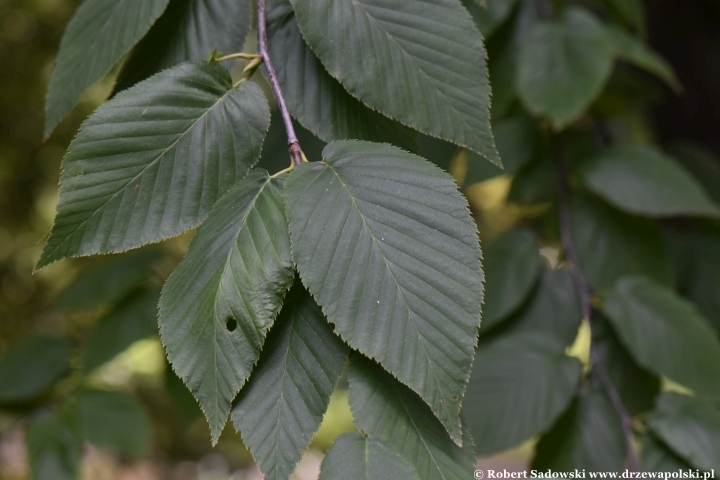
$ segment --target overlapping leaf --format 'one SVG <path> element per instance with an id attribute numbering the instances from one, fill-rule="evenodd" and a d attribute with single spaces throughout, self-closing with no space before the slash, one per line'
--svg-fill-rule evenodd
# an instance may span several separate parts
<path id="1" fill-rule="evenodd" d="M 137 400 L 131 396 L 121 392 L 97 391 L 82 391 L 73 396 L 63 408 L 62 414 L 68 424 L 72 425 L 83 439 L 98 446 L 104 446 L 113 448 L 126 455 L 139 456 L 148 453 L 151 439 L 151 426 L 149 417 Z"/>
<path id="2" fill-rule="evenodd" d="M 347 348 L 335 334 L 315 302 L 301 285 L 297 284 L 291 291 L 280 314 L 263 347 L 263 353 L 257 366 L 235 402 L 232 412 L 233 423 L 242 436 L 245 444 L 251 451 L 266 479 L 287 480 L 319 427 L 329 403 L 331 393 L 343 369 Z"/>
<path id="3" fill-rule="evenodd" d="M 555 472 L 568 472 L 577 469 L 584 469 L 588 471 L 622 471 L 627 455 L 624 433 L 619 417 L 596 380 L 592 377 L 569 410 L 563 415 L 550 432 L 543 436 L 537 444 L 535 457 L 530 468 L 538 470 L 551 470 Z"/>
<path id="4" fill-rule="evenodd" d="M 172 367 L 185 382 L 200 404 L 211 426 L 213 442 L 217 440 L 227 419 L 233 400 L 258 360 L 265 336 L 281 306 L 284 295 L 292 283 L 292 259 L 282 197 L 276 182 L 262 169 L 251 173 L 218 202 L 192 242 L 186 257 L 166 283 L 160 300 L 160 332 Z"/>
<path id="5" fill-rule="evenodd" d="M 706 192 L 715 202 L 720 204 L 720 162 L 715 154 L 705 147 L 690 141 L 675 141 L 670 144 L 669 151 L 672 155 L 674 159 L 678 160 L 703 186 Z"/>
<path id="6" fill-rule="evenodd" d="M 672 290 L 641 277 L 628 277 L 619 281 L 603 302 L 603 311 L 612 322 L 619 337 L 640 365 L 654 372 L 711 397 L 720 399 L 720 343 L 706 319 L 700 316 L 694 306 L 681 298 Z"/>
<path id="7" fill-rule="evenodd" d="M 580 172 L 582 180 L 589 189 L 617 207 L 631 213 L 656 217 L 662 217 L 690 215 L 720 217 L 720 207 L 711 200 L 702 187 L 691 175 L 671 158 L 650 147 L 637 145 L 615 147 L 604 150 L 582 166 Z"/>
<path id="8" fill-rule="evenodd" d="M 419 477 L 409 463 L 392 450 L 380 442 L 369 439 L 358 433 L 347 433 L 338 438 L 326 455 L 321 466 L 320 480 L 415 480 Z"/>
<path id="9" fill-rule="evenodd" d="M 84 91 L 103 77 L 145 34 L 165 9 L 170 0 L 88 0 L 83 2 L 68 26 L 61 42 L 60 49 L 48 88 L 46 107 L 45 137 L 49 136 L 59 122 L 75 105 Z"/>
<path id="10" fill-rule="evenodd" d="M 84 372 L 89 372 L 109 361 L 129 347 L 134 342 L 157 334 L 157 308 L 160 291 L 158 289 L 141 293 L 128 300 L 101 319 L 99 323 L 87 338 L 82 365 Z"/>
<path id="11" fill-rule="evenodd" d="M 417 135 L 410 129 L 370 109 L 348 93 L 339 82 L 328 73 L 310 48 L 305 42 L 296 21 L 290 0 L 269 0 L 268 5 L 268 42 L 270 52 L 286 102 L 293 116 L 303 125 L 325 141 L 340 140 L 349 138 L 392 143 L 409 151 L 415 151 L 417 147 Z"/>
<path id="12" fill-rule="evenodd" d="M 323 162 L 299 165 L 287 180 L 286 200 L 294 257 L 303 281 L 320 305 L 340 336 L 354 348 L 373 358 L 418 393 L 429 405 L 457 442 L 461 439 L 459 412 L 472 360 L 479 322 L 482 293 L 482 274 L 476 229 L 463 199 L 451 177 L 422 159 L 391 146 L 366 142 L 345 141 L 331 143 L 325 148 Z"/>
<path id="13" fill-rule="evenodd" d="M 593 288 L 600 289 L 611 288 L 620 277 L 627 275 L 642 275 L 664 284 L 671 284 L 672 274 L 668 251 L 661 233 L 649 219 L 633 216 L 614 209 L 601 201 L 578 193 L 571 198 L 572 233 L 582 268 Z"/>
<path id="14" fill-rule="evenodd" d="M 48 391 L 57 382 L 70 371 L 70 355 L 73 347 L 67 340 L 38 334 L 14 345 L 0 361 L 0 403 L 14 403 L 32 400 Z"/>
<path id="15" fill-rule="evenodd" d="M 645 45 L 641 40 L 634 37 L 618 26 L 612 25 L 606 27 L 606 34 L 613 45 L 617 56 L 621 59 L 629 62 L 656 75 L 664 81 L 677 92 L 682 91 L 682 86 L 676 76 L 671 65 L 660 56 Z"/>
<path id="16" fill-rule="evenodd" d="M 695 467 L 705 470 L 720 470 L 720 458 L 717 454 L 720 450 L 720 410 L 717 405 L 699 398 L 666 392 L 659 398 L 656 409 L 648 418 L 648 424 L 652 430 L 656 434 L 676 453 Z"/>
<path id="17" fill-rule="evenodd" d="M 529 111 L 535 115 L 548 117 L 555 129 L 562 129 L 577 118 L 601 92 L 612 71 L 615 52 L 607 38 L 603 24 L 588 11 L 578 6 L 564 9 L 557 20 L 536 22 L 520 45 L 517 85 L 519 95 Z"/>
<path id="18" fill-rule="evenodd" d="M 670 244 L 676 267 L 678 279 L 678 288 L 681 294 L 691 300 L 702 314 L 713 324 L 716 329 L 720 330 L 720 266 L 720 236 L 709 232 L 687 231 L 668 232 L 666 238 L 670 239 Z"/>
<path id="19" fill-rule="evenodd" d="M 223 67 L 205 62 L 190 62 L 165 71 L 121 93 L 96 111 L 83 125 L 81 132 L 71 145 L 64 161 L 56 221 L 37 268 L 67 257 L 121 251 L 174 236 L 201 223 L 216 200 L 240 179 L 257 160 L 269 122 L 269 111 L 261 89 L 251 81 L 234 88 L 229 74 Z"/>
<path id="20" fill-rule="evenodd" d="M 356 424 L 370 438 L 381 442 L 390 447 L 412 464 L 420 480 L 461 480 L 471 475 L 474 470 L 475 456 L 473 449 L 473 441 L 467 427 L 463 427 L 463 444 L 462 448 L 453 442 L 441 424 L 419 397 L 376 364 L 360 355 L 352 355 L 349 379 L 350 381 L 350 404 Z"/>
<path id="21" fill-rule="evenodd" d="M 539 255 L 535 237 L 531 231 L 525 230 L 515 230 L 495 240 L 484 251 L 484 265 L 486 281 L 485 286 L 485 298 L 482 323 L 483 332 L 501 321 L 518 308 L 530 293 L 537 282 L 542 271 L 542 261 Z"/>
<path id="22" fill-rule="evenodd" d="M 506 21 L 512 12 L 519 0 L 463 0 L 463 3 L 470 12 L 479 28 L 485 38 L 489 38 L 502 23 Z"/>
<path id="23" fill-rule="evenodd" d="M 63 310 L 81 310 L 105 304 L 112 304 L 120 300 L 142 284 L 149 274 L 154 264 L 162 257 L 157 250 L 144 250 L 129 253 L 114 259 L 79 276 L 62 295 L 57 302 L 56 307 Z"/>
<path id="24" fill-rule="evenodd" d="M 639 366 L 628 352 L 610 326 L 609 321 L 598 312 L 594 312 L 592 344 L 609 377 L 630 415 L 637 415 L 652 409 L 655 397 L 660 391 L 660 380 L 658 376 Z"/>
<path id="25" fill-rule="evenodd" d="M 226 54 L 238 52 L 242 50 L 252 19 L 251 1 L 241 0 L 170 0 L 169 7 L 135 48 L 118 76 L 116 90 L 123 90 L 159 71 L 189 60 L 207 60 L 214 49 Z"/>
<path id="26" fill-rule="evenodd" d="M 538 340 L 533 332 L 518 334 L 502 335 L 489 342 L 481 342 L 476 353 L 475 363 L 463 407 L 463 412 L 476 441 L 477 455 L 487 455 L 508 449 L 535 435 L 548 429 L 567 408 L 577 391 L 583 367 L 579 361 L 551 348 L 544 341 Z"/>
<path id="27" fill-rule="evenodd" d="M 43 412 L 30 420 L 25 437 L 28 453 L 28 458 L 34 480 L 77 480 L 79 472 L 83 445 L 81 440 L 74 431 L 58 414 Z"/>
<path id="28" fill-rule="evenodd" d="M 675 453 L 652 433 L 648 432 L 643 437 L 641 451 L 641 467 L 643 471 L 650 472 L 672 472 L 680 470 L 688 470 L 693 467 Z"/>
<path id="29" fill-rule="evenodd" d="M 467 12 L 457 0 L 423 0 L 408 2 L 381 0 L 291 0 L 302 35 L 331 75 L 340 81 L 351 94 L 373 109 L 427 134 L 470 148 L 496 164 L 500 162 L 492 137 L 489 114 L 490 90 L 482 38 Z"/>
<path id="30" fill-rule="evenodd" d="M 551 270 L 546 268 L 542 274 L 536 290 L 526 304 L 515 314 L 504 323 L 500 332 L 503 336 L 514 335 L 527 335 L 531 336 L 548 350 L 560 353 L 565 351 L 576 339 L 582 318 L 582 313 L 579 294 L 573 281 L 571 273 L 566 269 Z M 481 328 L 481 340 L 484 333 Z M 496 333 L 491 331 L 490 335 Z"/>

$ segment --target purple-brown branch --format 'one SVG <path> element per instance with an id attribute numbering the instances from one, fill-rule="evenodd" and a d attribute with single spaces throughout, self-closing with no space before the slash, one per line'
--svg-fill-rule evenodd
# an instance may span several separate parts
<path id="1" fill-rule="evenodd" d="M 582 270 L 572 237 L 567 165 L 562 144 L 559 137 L 555 136 L 553 140 L 558 187 L 558 203 L 561 244 L 567 260 L 575 283 L 580 295 L 583 315 L 588 320 L 591 332 L 590 362 L 592 371 L 597 377 L 604 392 L 621 421 L 628 455 L 628 466 L 631 471 L 639 471 L 638 460 L 633 447 L 633 441 L 632 419 L 610 377 L 598 353 L 597 348 L 593 341 L 594 320 L 592 302 L 592 292 Z"/>
<path id="2" fill-rule="evenodd" d="M 288 139 L 288 149 L 294 165 L 299 165 L 303 160 L 302 151 L 293 126 L 291 117 L 279 84 L 276 73 L 273 66 L 268 52 L 267 41 L 265 0 L 257 0 L 258 27 L 258 44 L 259 56 L 264 63 L 267 69 L 269 82 L 272 88 L 278 104 L 281 113 Z"/>

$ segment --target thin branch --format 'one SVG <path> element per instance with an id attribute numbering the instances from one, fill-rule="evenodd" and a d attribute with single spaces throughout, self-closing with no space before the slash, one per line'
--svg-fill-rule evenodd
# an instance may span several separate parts
<path id="1" fill-rule="evenodd" d="M 571 231 L 571 219 L 569 201 L 568 172 L 563 147 L 559 137 L 553 136 L 553 143 L 558 185 L 558 203 L 561 243 L 566 257 L 570 264 L 570 269 L 575 283 L 580 295 L 583 315 L 588 320 L 592 333 L 595 320 L 593 315 L 592 298 L 592 292 L 585 276 L 580 267 L 579 259 L 573 241 Z M 639 465 L 632 441 L 633 437 L 632 418 L 623 403 L 597 351 L 597 348 L 593 341 L 590 348 L 590 361 L 592 370 L 596 375 L 607 397 L 621 421 L 628 455 L 628 466 L 631 471 L 639 471 Z M 591 333 L 591 338 L 595 337 Z"/>
<path id="2" fill-rule="evenodd" d="M 281 113 L 285 127 L 288 139 L 288 149 L 294 165 L 298 165 L 303 162 L 304 157 L 293 126 L 291 117 L 279 84 L 276 73 L 273 66 L 268 52 L 267 37 L 265 0 L 257 0 L 258 20 L 258 45 L 259 55 L 267 68 L 269 81 L 277 100 Z"/>

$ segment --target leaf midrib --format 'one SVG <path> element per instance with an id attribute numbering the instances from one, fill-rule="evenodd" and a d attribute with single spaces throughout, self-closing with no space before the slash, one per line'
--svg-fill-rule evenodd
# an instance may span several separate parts
<path id="1" fill-rule="evenodd" d="M 322 163 L 328 167 L 338 179 L 350 198 L 355 208 L 361 216 L 363 223 L 368 230 L 375 245 L 375 247 L 379 253 L 392 277 L 398 291 L 405 305 L 411 319 L 413 327 L 422 346 L 428 365 L 435 365 L 428 352 L 425 343 L 425 339 L 418 329 L 415 319 L 415 312 L 410 308 L 406 298 L 384 253 L 378 244 L 375 236 L 367 222 L 366 218 L 349 189 L 333 166 L 323 161 Z M 436 374 L 433 373 L 433 378 L 441 396 L 446 397 L 441 393 L 443 392 Z M 448 419 L 452 418 L 444 402 L 440 401 L 440 405 L 442 405 L 444 413 L 448 415 Z M 434 368 L 430 369 L 434 372 Z"/>

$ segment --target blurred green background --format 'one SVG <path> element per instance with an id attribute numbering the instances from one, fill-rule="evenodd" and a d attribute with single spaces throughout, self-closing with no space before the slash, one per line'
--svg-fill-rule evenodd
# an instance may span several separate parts
<path id="1" fill-rule="evenodd" d="M 61 161 L 65 150 L 83 120 L 106 98 L 112 86 L 112 76 L 94 87 L 47 141 L 42 140 L 44 92 L 62 34 L 79 0 L 0 0 L 0 357 L 29 334 L 45 334 L 69 339 L 74 347 L 87 346 L 100 319 L 123 318 L 125 305 L 152 295 L 182 257 L 193 232 L 141 252 L 134 259 L 102 257 L 61 261 L 33 275 L 32 270 L 53 220 Z M 87 447 L 82 468 L 83 479 L 261 479 L 239 437 L 228 427 L 216 449 L 210 447 L 208 429 L 195 403 L 168 367 L 157 336 L 134 342 L 125 350 L 122 337 L 133 338 L 132 333 L 117 331 L 118 346 L 96 346 L 98 360 L 74 355 L 75 370 L 91 369 L 90 385 L 128 393 L 140 400 L 152 425 L 148 451 L 115 453 Z M 652 97 L 649 108 L 627 114 L 622 120 L 634 136 L 651 136 L 664 146 L 678 139 L 690 140 L 710 154 L 720 152 L 720 88 L 720 4 L 713 0 L 647 0 L 646 7 L 648 33 L 652 46 L 672 63 L 686 91 L 679 97 L 662 88 L 641 92 Z M 505 203 L 511 183 L 507 175 L 474 185 L 466 190 L 485 241 L 513 227 L 520 215 L 518 207 Z M 18 421 L 38 406 L 25 404 L 21 407 L 0 408 L 0 479 L 28 479 L 25 449 Z M 134 277 L 123 284 L 121 274 L 110 276 L 118 282 L 110 286 L 90 280 L 83 288 L 101 296 L 112 290 L 103 305 L 85 310 L 69 288 L 81 273 L 105 268 L 126 273 L 135 268 Z M 334 395 L 330 410 L 312 446 L 319 452 L 329 447 L 336 435 L 354 428 L 343 389 Z M 528 451 L 526 447 L 489 461 L 501 468 L 522 466 Z M 309 452 L 297 472 L 297 478 L 316 478 L 321 453 Z M 136 329 L 153 331 L 155 319 L 135 304 Z M 76 389 L 80 379 L 73 375 L 61 383 L 55 402 Z M 453 158 L 449 169 L 460 179 L 464 178 L 463 158 Z M 616 108 L 611 87 L 596 108 Z M 282 158 L 280 154 L 265 152 L 266 161 Z M 312 151 L 313 140 L 306 134 L 305 151 Z"/>

